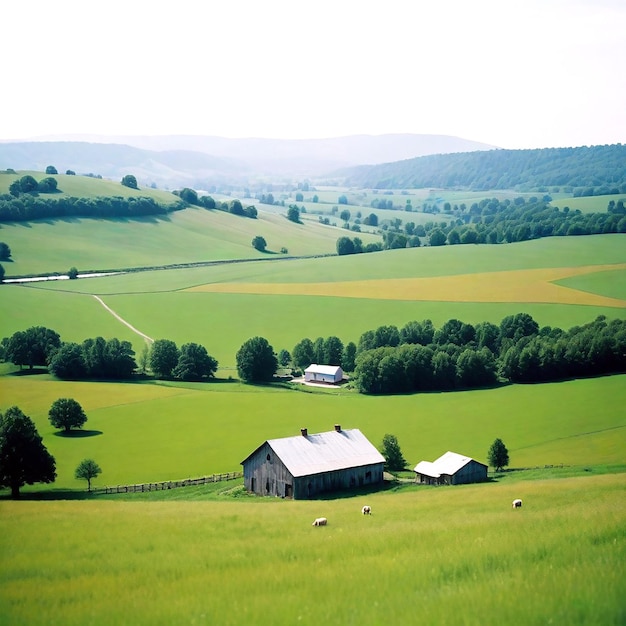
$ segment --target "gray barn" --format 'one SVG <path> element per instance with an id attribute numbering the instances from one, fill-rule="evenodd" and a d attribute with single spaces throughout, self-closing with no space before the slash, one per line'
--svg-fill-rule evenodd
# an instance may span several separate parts
<path id="1" fill-rule="evenodd" d="M 487 481 L 488 466 L 473 459 L 453 452 L 448 451 L 433 462 L 425 461 L 421 461 L 414 469 L 416 476 L 416 481 L 423 484 L 429 484 L 440 485 L 445 484 L 449 485 L 473 483 Z"/>
<path id="2" fill-rule="evenodd" d="M 302 429 L 300 436 L 268 440 L 261 445 L 243 461 L 244 485 L 248 491 L 256 494 L 299 499 L 311 498 L 322 492 L 348 489 L 352 487 L 382 483 L 385 459 L 358 429 L 342 430 L 338 424 L 333 431 L 309 435 L 306 429 Z"/>

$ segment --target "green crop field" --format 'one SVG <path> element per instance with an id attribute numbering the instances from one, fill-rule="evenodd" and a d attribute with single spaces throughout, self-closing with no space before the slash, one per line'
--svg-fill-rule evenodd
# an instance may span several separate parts
<path id="1" fill-rule="evenodd" d="M 372 625 L 403 623 L 489 625 L 516 624 L 621 625 L 624 621 L 626 539 L 625 474 L 456 487 L 422 488 L 334 500 L 298 502 L 280 500 L 228 502 L 0 502 L 1 519 L 0 623 L 9 625 L 158 624 L 303 624 Z M 329 519 L 328 527 L 311 527 L 311 521 L 322 514 Z M 511 510 L 511 499 L 522 497 L 525 508 Z M 372 516 L 359 514 L 364 501 L 372 506 Z"/>

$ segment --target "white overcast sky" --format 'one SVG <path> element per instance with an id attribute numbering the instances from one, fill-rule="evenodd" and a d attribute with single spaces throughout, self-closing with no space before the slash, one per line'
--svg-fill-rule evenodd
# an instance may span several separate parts
<path id="1" fill-rule="evenodd" d="M 0 96 L 0 140 L 64 134 L 149 135 L 180 134 L 278 138 L 321 138 L 356 134 L 417 133 L 452 135 L 508 148 L 532 148 L 626 143 L 626 0 L 167 0 L 15 0 L 1 4 L 0 53 L 4 72 Z"/>

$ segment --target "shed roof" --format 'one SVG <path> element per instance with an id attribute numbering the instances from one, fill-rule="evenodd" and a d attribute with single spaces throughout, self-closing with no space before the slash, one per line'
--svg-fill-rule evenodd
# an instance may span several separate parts
<path id="1" fill-rule="evenodd" d="M 357 428 L 346 430 L 335 430 L 316 434 L 302 435 L 277 439 L 271 439 L 266 442 L 274 451 L 294 477 L 299 477 L 354 467 L 360 467 L 373 464 L 384 463 L 385 459 L 381 454 Z M 255 450 L 242 464 L 256 452 Z"/>
<path id="2" fill-rule="evenodd" d="M 341 369 L 340 366 L 332 365 L 328 365 L 312 364 L 305 369 L 305 373 L 307 372 L 311 372 L 329 375 L 334 375 Z"/>
<path id="3" fill-rule="evenodd" d="M 422 461 L 414 468 L 414 472 L 435 478 L 439 478 L 442 475 L 453 475 L 470 462 L 473 461 L 480 463 L 469 457 L 455 453 L 455 452 L 448 451 L 433 462 L 426 461 Z"/>

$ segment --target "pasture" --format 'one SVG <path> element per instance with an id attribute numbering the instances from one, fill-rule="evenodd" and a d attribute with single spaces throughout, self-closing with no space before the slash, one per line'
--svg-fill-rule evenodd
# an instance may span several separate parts
<path id="1" fill-rule="evenodd" d="M 498 324 L 503 317 L 520 312 L 530 313 L 540 324 L 566 328 L 589 322 L 600 314 L 611 318 L 624 316 L 623 266 L 626 256 L 622 235 L 552 238 L 499 246 L 459 246 L 398 250 L 350 256 L 238 263 L 174 270 L 130 273 L 116 276 L 42 283 L 26 286 L 4 285 L 0 290 L 0 338 L 36 324 L 55 329 L 65 341 L 80 341 L 93 336 L 116 337 L 131 341 L 137 354 L 143 349 L 144 341 L 115 319 L 92 297 L 96 294 L 126 321 L 152 338 L 201 343 L 220 362 L 220 376 L 233 375 L 236 351 L 250 336 L 265 336 L 277 352 L 283 348 L 290 351 L 301 339 L 334 336 L 357 343 L 362 333 L 384 324 L 401 327 L 411 320 L 431 319 L 437 327 L 453 317 L 472 324 L 487 320 Z"/>
<path id="2" fill-rule="evenodd" d="M 224 502 L 137 502 L 101 500 L 86 502 L 0 502 L 3 531 L 0 536 L 3 566 L 0 572 L 0 624 L 121 624 L 302 624 L 373 625 L 399 623 L 490 625 L 517 624 L 620 625 L 624 620 L 626 539 L 625 474 L 608 475 L 448 488 L 419 488 L 398 493 L 388 492 L 359 497 L 309 502 L 251 500 Z M 318 516 L 328 517 L 328 527 L 312 527 L 310 522 Z M 511 500 L 522 497 L 525 507 L 512 511 Z M 372 506 L 372 516 L 360 514 L 364 503 Z"/>
<path id="3" fill-rule="evenodd" d="M 85 489 L 85 482 L 74 479 L 74 470 L 83 458 L 94 458 L 104 471 L 93 483 L 97 485 L 114 485 L 189 478 L 240 470 L 240 462 L 266 439 L 296 435 L 305 426 L 311 433 L 330 430 L 336 422 L 347 428 L 358 428 L 378 447 L 385 433 L 395 434 L 411 469 L 421 460 L 433 460 L 450 449 L 486 462 L 488 448 L 497 436 L 509 447 L 512 468 L 552 465 L 578 466 L 625 463 L 626 435 L 626 375 L 535 385 L 510 385 L 495 389 L 411 395 L 367 397 L 350 391 L 320 392 L 243 385 L 237 382 L 207 383 L 106 383 L 57 381 L 46 375 L 0 376 L 0 411 L 16 404 L 33 419 L 46 446 L 57 460 L 57 479 L 54 484 L 25 487 L 23 491 Z M 74 397 L 89 416 L 83 430 L 68 438 L 57 432 L 48 421 L 48 411 L 53 402 L 60 397 Z"/>

